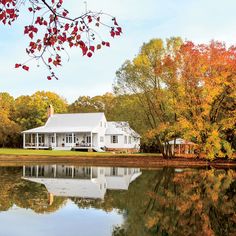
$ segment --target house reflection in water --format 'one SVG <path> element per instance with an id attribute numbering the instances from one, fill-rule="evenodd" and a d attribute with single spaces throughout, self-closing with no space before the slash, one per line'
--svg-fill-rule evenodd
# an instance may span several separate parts
<path id="1" fill-rule="evenodd" d="M 128 190 L 129 184 L 137 178 L 142 174 L 139 168 L 130 168 L 108 167 L 81 167 L 61 165 L 54 165 L 40 166 L 23 166 L 23 179 L 33 182 L 39 183 L 44 185 L 47 189 L 49 193 L 49 197 L 52 198 L 54 196 L 77 197 L 93 199 L 103 199 L 105 195 L 107 189 L 120 190 Z"/>

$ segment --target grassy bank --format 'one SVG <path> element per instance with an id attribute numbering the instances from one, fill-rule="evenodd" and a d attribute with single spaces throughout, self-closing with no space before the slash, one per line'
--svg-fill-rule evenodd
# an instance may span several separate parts
<path id="1" fill-rule="evenodd" d="M 190 158 L 182 157 L 176 157 L 172 159 L 165 159 L 159 154 L 148 154 L 144 153 L 134 154 L 116 154 L 107 152 L 105 153 L 87 152 L 65 151 L 36 150 L 12 149 L 0 149 L 0 166 L 17 165 L 21 166 L 22 165 L 47 164 L 55 164 L 60 163 L 68 165 L 73 165 L 100 166 L 108 166 L 131 167 L 161 168 L 166 166 L 171 167 L 205 167 L 228 168 L 236 168 L 236 161 L 224 160 L 219 159 L 211 162 L 203 159 Z"/>
<path id="2" fill-rule="evenodd" d="M 101 156 L 161 156 L 161 154 L 150 154 L 144 153 L 146 154 L 141 153 L 133 154 L 125 154 L 127 153 L 120 154 L 109 152 L 97 153 L 99 152 L 85 152 L 73 151 L 53 150 L 43 150 L 23 149 L 18 149 L 4 148 L 0 148 L 0 155 L 4 155 L 29 156 L 39 156 L 37 155 L 44 156 L 86 156 L 90 157 Z"/>

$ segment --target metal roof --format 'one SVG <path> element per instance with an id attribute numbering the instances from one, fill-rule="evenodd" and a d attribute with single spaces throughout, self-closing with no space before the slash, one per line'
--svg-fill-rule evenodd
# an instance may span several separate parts
<path id="1" fill-rule="evenodd" d="M 140 137 L 140 135 L 131 128 L 130 127 L 128 122 L 107 122 L 106 136 L 107 135 L 130 135 L 134 137 Z"/>
<path id="2" fill-rule="evenodd" d="M 99 123 L 102 119 L 104 117 L 104 113 L 73 113 L 71 114 L 56 114 L 50 117 L 44 126 L 39 127 L 32 129 L 24 131 L 22 132 L 25 133 L 50 133 L 59 132 L 57 133 L 64 132 L 90 132 L 99 125 Z"/>

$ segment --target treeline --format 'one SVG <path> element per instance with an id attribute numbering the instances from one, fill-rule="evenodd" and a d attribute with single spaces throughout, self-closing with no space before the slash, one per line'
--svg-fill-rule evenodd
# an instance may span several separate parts
<path id="1" fill-rule="evenodd" d="M 114 121 L 129 121 L 132 127 L 141 134 L 144 135 L 148 127 L 148 125 L 143 118 L 143 112 L 140 108 L 136 97 L 131 95 L 117 95 L 109 93 L 99 96 L 92 97 L 86 96 L 81 96 L 70 105 L 66 100 L 66 99 L 52 92 L 39 91 L 31 95 L 17 97 L 15 100 L 10 94 L 4 92 L 0 93 L 0 147 L 22 147 L 22 138 L 21 131 L 44 125 L 47 119 L 47 108 L 50 103 L 54 108 L 54 113 L 69 113 L 92 112 L 105 112 L 107 119 Z M 156 149 L 152 147 L 152 152 L 157 151 Z"/>
<path id="2" fill-rule="evenodd" d="M 46 120 L 46 109 L 49 104 L 53 105 L 56 113 L 71 112 L 105 112 L 107 119 L 117 121 L 128 121 L 133 129 L 142 135 L 142 150 L 146 152 L 153 152 L 160 151 L 164 157 L 172 157 L 171 147 L 166 142 L 180 137 L 197 144 L 197 154 L 204 154 L 211 159 L 222 157 L 233 157 L 236 146 L 236 46 L 227 47 L 222 43 L 213 41 L 208 44 L 195 45 L 191 42 L 185 42 L 180 38 L 170 38 L 165 41 L 158 39 L 154 39 L 142 46 L 137 56 L 131 61 L 126 61 L 116 73 L 116 78 L 113 88 L 113 92 L 94 97 L 80 96 L 73 104 L 68 104 L 65 99 L 54 93 L 48 92 L 37 92 L 31 96 L 21 96 L 15 99 L 6 93 L 0 94 L 1 119 L 0 132 L 0 146 L 8 146 L 13 147 L 21 145 L 19 131 L 43 125 Z"/>

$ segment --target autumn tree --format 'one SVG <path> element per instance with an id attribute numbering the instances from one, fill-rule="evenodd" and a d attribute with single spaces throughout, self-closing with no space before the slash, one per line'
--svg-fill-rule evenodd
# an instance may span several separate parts
<path id="1" fill-rule="evenodd" d="M 179 38 L 171 38 L 164 43 L 161 39 L 153 39 L 148 43 L 143 45 L 138 55 L 131 61 L 126 61 L 123 65 L 117 72 L 117 78 L 115 86 L 115 90 L 119 94 L 131 94 L 136 96 L 139 100 L 140 107 L 145 115 L 149 126 L 148 137 L 155 140 L 165 158 L 174 155 L 170 148 L 167 141 L 181 137 L 197 142 L 200 152 L 207 154 L 207 158 L 213 159 L 216 157 L 232 157 L 233 151 L 233 145 L 236 129 L 236 80 L 235 75 L 236 51 L 234 46 L 227 48 L 223 43 L 215 42 L 214 41 L 209 44 L 196 45 L 191 42 L 184 42 Z"/>
<path id="2" fill-rule="evenodd" d="M 64 6 L 66 3 L 62 0 L 9 0 L 0 0 L 0 22 L 9 25 L 13 24 L 21 14 L 31 14 L 32 18 L 32 22 L 25 26 L 24 33 L 29 39 L 29 45 L 26 50 L 26 51 L 30 58 L 42 63 L 48 68 L 49 72 L 48 80 L 54 78 L 58 79 L 53 70 L 53 67 L 61 66 L 63 57 L 63 55 L 69 56 L 67 52 L 68 48 L 80 48 L 82 54 L 91 57 L 95 52 L 103 47 L 109 47 L 110 43 L 102 33 L 106 30 L 113 38 L 122 34 L 122 29 L 118 24 L 116 18 L 100 11 L 93 11 L 87 10 L 87 6 L 86 4 L 84 14 L 73 16 Z M 28 61 L 21 63 L 14 64 L 16 68 L 22 67 L 24 70 L 29 71 Z"/>
<path id="3" fill-rule="evenodd" d="M 47 116 L 47 109 L 49 105 L 52 105 L 55 113 L 65 113 L 67 110 L 67 103 L 65 99 L 56 94 L 52 92 L 39 91 L 30 96 L 21 96 L 17 98 L 15 102 L 16 110 L 14 114 L 14 119 L 22 128 L 24 130 L 44 125 L 48 117 Z"/>
<path id="4" fill-rule="evenodd" d="M 175 92 L 178 96 L 178 107 L 175 108 L 178 110 L 178 120 L 179 126 L 184 132 L 185 137 L 190 138 L 194 138 L 202 152 L 206 153 L 208 158 L 222 157 L 227 156 L 231 157 L 233 152 L 233 139 L 229 137 L 236 135 L 236 91 L 236 51 L 234 46 L 228 48 L 222 43 L 212 41 L 210 44 L 199 45 L 195 45 L 191 42 L 186 42 L 181 48 L 178 55 L 179 71 L 181 71 L 181 77 L 178 81 L 178 93 L 176 89 Z"/>
<path id="5" fill-rule="evenodd" d="M 150 130 L 149 135 L 154 138 L 164 157 L 171 156 L 172 154 L 168 148 L 164 148 L 163 143 L 167 144 L 167 141 L 178 136 L 179 132 L 176 126 L 176 112 L 173 106 L 176 102 L 175 95 L 168 90 L 167 87 L 168 80 L 172 77 L 172 71 L 167 68 L 165 59 L 168 55 L 174 58 L 176 52 L 180 47 L 183 41 L 179 38 L 171 38 L 166 41 L 166 45 L 161 39 L 154 39 L 147 43 L 143 44 L 138 55 L 131 61 L 126 61 L 116 73 L 117 77 L 114 89 L 117 94 L 127 94 L 135 96 L 139 102 L 139 108 L 143 113 L 143 120 L 150 125 L 146 128 Z"/>
<path id="6" fill-rule="evenodd" d="M 12 119 L 13 114 L 14 110 L 14 98 L 7 93 L 0 93 L 0 147 L 4 147 L 9 146 L 14 147 L 17 143 L 18 138 L 19 140 L 19 134 L 20 128 Z"/>

